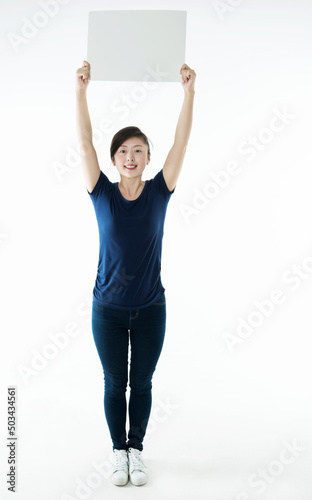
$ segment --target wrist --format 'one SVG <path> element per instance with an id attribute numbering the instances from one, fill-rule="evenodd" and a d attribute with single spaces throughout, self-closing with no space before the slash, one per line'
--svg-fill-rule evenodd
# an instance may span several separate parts
<path id="1" fill-rule="evenodd" d="M 86 88 L 82 88 L 76 87 L 75 90 L 76 95 L 79 96 L 86 96 Z"/>
<path id="2" fill-rule="evenodd" d="M 185 91 L 185 97 L 194 97 L 195 93 L 195 90 L 194 89 L 192 90 Z"/>

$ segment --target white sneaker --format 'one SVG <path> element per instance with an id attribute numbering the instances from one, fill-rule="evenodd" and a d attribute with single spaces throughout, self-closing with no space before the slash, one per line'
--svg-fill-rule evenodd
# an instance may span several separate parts
<path id="1" fill-rule="evenodd" d="M 129 467 L 130 479 L 131 483 L 137 486 L 143 485 L 147 482 L 148 478 L 147 473 L 146 475 L 147 468 L 144 463 L 141 455 L 141 451 L 130 447 L 128 450 Z"/>
<path id="2" fill-rule="evenodd" d="M 111 470 L 111 480 L 115 485 L 119 486 L 123 486 L 127 484 L 129 479 L 128 472 L 128 458 L 127 451 L 123 449 L 121 450 L 113 449 L 113 464 Z"/>

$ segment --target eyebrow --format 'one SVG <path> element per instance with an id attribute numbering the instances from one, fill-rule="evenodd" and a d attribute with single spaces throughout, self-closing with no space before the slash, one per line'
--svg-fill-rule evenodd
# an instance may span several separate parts
<path id="1" fill-rule="evenodd" d="M 141 144 L 137 144 L 139 145 L 132 146 L 135 147 L 139 146 L 143 147 L 143 145 Z M 126 147 L 126 148 L 129 146 L 123 145 L 119 147 Z"/>

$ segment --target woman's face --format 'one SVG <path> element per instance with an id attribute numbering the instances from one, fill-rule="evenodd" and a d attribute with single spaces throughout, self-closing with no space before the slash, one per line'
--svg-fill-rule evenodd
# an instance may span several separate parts
<path id="1" fill-rule="evenodd" d="M 147 155 L 148 151 L 148 147 L 141 139 L 137 137 L 133 137 L 125 141 L 119 148 L 114 155 L 114 159 L 113 163 L 116 167 L 121 175 L 129 178 L 141 176 L 144 169 L 149 162 L 148 156 Z"/>

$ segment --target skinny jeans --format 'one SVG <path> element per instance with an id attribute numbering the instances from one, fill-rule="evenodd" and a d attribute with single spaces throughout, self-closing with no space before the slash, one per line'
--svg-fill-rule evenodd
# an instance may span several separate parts
<path id="1" fill-rule="evenodd" d="M 127 449 L 131 447 L 142 451 L 144 438 L 150 415 L 152 403 L 152 379 L 163 345 L 166 326 L 166 303 L 165 292 L 158 300 L 148 307 L 130 310 L 119 309 L 102 306 L 93 300 L 92 307 L 92 331 L 95 344 L 103 368 L 104 390 L 104 411 L 114 449 Z M 128 382 L 128 371 L 130 388 L 129 405 L 129 431 L 127 437 L 126 428 L 126 422 L 127 408 L 126 393 Z M 130 364 L 128 360 L 130 356 Z"/>

